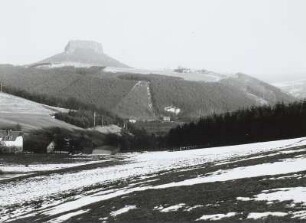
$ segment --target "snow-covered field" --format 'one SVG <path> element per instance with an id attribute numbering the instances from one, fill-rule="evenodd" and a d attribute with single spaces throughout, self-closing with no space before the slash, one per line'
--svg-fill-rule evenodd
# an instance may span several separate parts
<path id="1" fill-rule="evenodd" d="M 0 164 L 0 168 L 1 172 L 5 174 L 8 173 L 10 174 L 15 173 L 29 173 L 36 172 L 47 171 L 63 169 L 67 168 L 74 167 L 102 162 L 100 161 L 90 161 L 88 162 L 80 162 L 68 163 L 48 164 L 43 164 L 23 165 L 10 165 Z M 0 181 L 1 179 L 1 174 L 0 176 Z"/>
<path id="2" fill-rule="evenodd" d="M 138 222 L 155 221 L 192 221 L 229 220 L 237 218 L 237 222 L 244 219 L 261 220 L 268 217 L 273 218 L 301 219 L 305 217 L 301 211 L 306 211 L 306 191 L 305 187 L 306 179 L 306 138 L 293 139 L 233 146 L 171 152 L 170 151 L 118 154 L 120 162 L 109 165 L 96 166 L 64 171 L 65 166 L 61 166 L 61 172 L 54 172 L 30 176 L 17 180 L 13 179 L 0 184 L 0 221 L 8 222 L 12 221 L 29 222 L 63 222 L 69 220 L 76 222 L 82 222 L 86 219 L 90 218 L 92 222 L 131 222 L 131 219 L 138 219 Z M 255 210 L 249 208 L 249 203 L 260 204 Z M 270 203 L 285 202 L 282 207 L 280 204 L 274 206 Z M 281 181 L 283 186 L 279 187 Z"/>

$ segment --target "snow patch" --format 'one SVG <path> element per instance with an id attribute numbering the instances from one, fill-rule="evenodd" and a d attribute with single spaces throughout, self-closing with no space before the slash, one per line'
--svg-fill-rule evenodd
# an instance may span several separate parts
<path id="1" fill-rule="evenodd" d="M 269 190 L 262 191 L 262 193 L 255 196 L 254 200 L 259 201 L 269 201 L 273 202 L 278 201 L 291 201 L 294 203 L 301 203 L 304 205 L 306 205 L 306 187 L 293 187 L 291 188 L 281 188 Z"/>
<path id="2" fill-rule="evenodd" d="M 79 198 L 73 201 L 66 202 L 57 206 L 53 207 L 47 211 L 42 214 L 49 215 L 55 215 L 74 210 L 78 209 L 90 204 L 106 200 L 125 195 L 135 192 L 142 191 L 149 189 L 149 187 L 139 187 L 137 188 L 129 188 L 131 189 L 126 188 L 121 190 L 109 190 L 96 193 L 82 197 Z"/>
<path id="3" fill-rule="evenodd" d="M 161 210 L 161 212 L 173 212 L 178 210 L 185 206 L 185 203 L 181 203 L 176 205 L 170 206 Z"/>
<path id="4" fill-rule="evenodd" d="M 269 102 L 266 100 L 258 96 L 247 92 L 247 94 L 250 98 L 254 100 L 260 105 L 269 105 Z"/>
<path id="5" fill-rule="evenodd" d="M 138 208 L 134 205 L 126 205 L 126 206 L 116 211 L 111 212 L 110 215 L 114 217 L 122 214 L 125 213 L 129 212 L 131 210 L 136 209 Z"/>
<path id="6" fill-rule="evenodd" d="M 283 212 L 263 212 L 261 213 L 255 212 L 253 213 L 249 213 L 248 217 L 246 218 L 251 219 L 256 219 L 265 218 L 269 216 L 273 216 L 282 217 L 288 215 L 287 213 Z"/>
<path id="7" fill-rule="evenodd" d="M 97 163 L 105 162 L 105 160 L 101 161 L 89 161 L 69 163 L 48 164 L 40 164 L 26 165 L 28 166 L 22 165 L 10 165 L 0 164 L 0 170 L 4 173 L 27 173 L 36 172 L 47 171 L 63 169 L 73 167 L 81 166 L 90 164 Z"/>
<path id="8" fill-rule="evenodd" d="M 296 211 L 298 212 L 293 212 L 292 215 L 293 215 L 292 218 L 305 219 L 306 219 L 306 211 Z"/>
<path id="9" fill-rule="evenodd" d="M 89 211 L 89 209 L 87 210 L 81 210 L 66 214 L 51 220 L 46 223 L 60 223 L 66 221 L 71 218 L 85 213 Z"/>
<path id="10" fill-rule="evenodd" d="M 248 201 L 253 200 L 251 198 L 247 197 L 237 197 L 236 199 L 240 201 Z"/>
<path id="11" fill-rule="evenodd" d="M 193 178 L 178 182 L 174 182 L 162 185 L 157 186 L 156 188 L 161 188 L 159 189 L 173 187 L 188 186 L 198 184 L 214 182 L 218 182 L 248 178 L 263 176 L 276 175 L 282 174 L 293 173 L 306 170 L 306 158 L 298 158 L 296 159 L 287 159 L 280 162 L 270 163 L 266 163 L 252 166 L 242 167 L 226 170 L 219 170 L 215 172 L 208 176 Z"/>
<path id="12" fill-rule="evenodd" d="M 205 206 L 202 205 L 196 205 L 192 207 L 188 207 L 186 210 L 187 212 L 188 210 L 188 212 L 198 208 L 201 208 Z"/>
<path id="13" fill-rule="evenodd" d="M 234 217 L 236 214 L 236 212 L 230 212 L 226 214 L 220 214 L 208 215 L 204 215 L 201 217 L 195 220 L 197 221 L 204 220 L 208 220 L 212 221 L 221 220 L 219 219 Z"/>

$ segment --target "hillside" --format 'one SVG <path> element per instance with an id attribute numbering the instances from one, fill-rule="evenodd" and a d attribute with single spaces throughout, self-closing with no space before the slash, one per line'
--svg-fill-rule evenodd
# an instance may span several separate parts
<path id="1" fill-rule="evenodd" d="M 238 73 L 233 76 L 231 76 L 220 81 L 222 83 L 229 85 L 242 91 L 245 92 L 248 97 L 251 98 L 256 101 L 257 104 L 262 105 L 269 105 L 274 104 L 278 102 L 285 101 L 289 101 L 292 97 L 278 89 L 278 88 L 257 79 L 242 73 Z"/>
<path id="2" fill-rule="evenodd" d="M 21 125 L 22 129 L 27 131 L 30 130 L 43 128 L 48 127 L 60 127 L 70 129 L 78 129 L 77 127 L 55 119 L 52 117 L 54 113 L 59 112 L 65 112 L 68 110 L 59 108 L 52 107 L 37 103 L 18 97 L 3 93 L 0 93 L 0 128 L 3 127 L 10 126 L 18 124 Z"/>
<path id="3" fill-rule="evenodd" d="M 306 138 L 297 138 L 295 139 L 193 150 L 134 153 L 121 154 L 88 164 L 55 170 L 48 170 L 48 163 L 43 162 L 46 170 L 39 173 L 0 181 L 0 222 L 81 222 L 176 222 L 198 222 L 241 223 L 260 223 L 264 222 L 279 223 L 300 223 L 305 222 L 306 187 Z M 16 162 L 15 170 L 20 168 L 20 163 Z M 40 165 L 42 161 L 38 161 L 33 168 Z M 14 165 L 10 162 L 10 169 L 14 169 Z M 7 170 L 5 165 L 2 170 Z"/>
<path id="4" fill-rule="evenodd" d="M 95 104 L 106 109 L 112 108 L 119 103 L 120 100 L 127 94 L 128 94 L 137 81 L 126 81 L 106 75 L 99 67 L 89 68 L 80 68 L 68 67 L 49 69 L 28 68 L 22 67 L 17 67 L 8 65 L 0 66 L 0 78 L 6 87 L 11 87 L 22 90 L 39 94 L 52 96 L 66 99 L 71 98 L 76 98 L 84 103 Z"/>
<path id="5" fill-rule="evenodd" d="M 131 68 L 104 54 L 102 45 L 96 42 L 75 40 L 68 43 L 64 52 L 26 67 L 22 66 L 0 65 L 0 79 L 4 86 L 4 90 L 11 88 L 45 96 L 67 100 L 72 98 L 89 105 L 93 105 L 120 117 L 124 119 L 133 119 L 145 121 L 160 120 L 165 116 L 177 121 L 187 121 L 216 113 L 222 113 L 252 106 L 273 105 L 278 102 L 291 103 L 295 98 L 268 84 L 244 74 L 233 74 L 227 75 L 205 70 L 194 70 L 185 68 L 157 71 Z"/>
<path id="6" fill-rule="evenodd" d="M 273 85 L 279 88 L 285 92 L 286 92 L 291 95 L 297 98 L 301 99 L 305 99 L 306 97 L 306 81 L 305 79 L 301 79 L 301 80 L 285 82 L 275 83 Z"/>
<path id="7" fill-rule="evenodd" d="M 134 119 L 147 120 L 155 120 L 156 118 L 154 111 L 153 106 L 152 98 L 150 90 L 150 83 L 145 81 L 138 81 L 133 87 L 128 94 L 123 97 L 120 101 L 112 110 L 114 113 L 125 119 L 130 119 L 130 118 Z"/>
<path id="8" fill-rule="evenodd" d="M 174 72 L 169 76 L 157 74 L 121 74 L 119 77 L 126 80 L 146 81 L 150 83 L 153 105 L 157 113 L 161 115 L 168 115 L 174 118 L 185 119 L 195 119 L 203 116 L 207 116 L 216 113 L 222 113 L 252 106 L 273 105 L 279 102 L 290 102 L 295 101 L 293 97 L 286 94 L 277 88 L 249 76 L 242 74 L 230 75 L 232 76 L 218 75 L 219 79 L 215 79 L 203 81 L 206 74 L 206 73 L 193 73 L 192 78 L 183 79 L 182 74 L 178 73 L 178 76 L 174 76 Z M 208 72 L 210 78 L 212 72 Z M 200 79 L 202 81 L 195 81 Z M 187 77 L 189 74 L 185 74 Z"/>
<path id="9" fill-rule="evenodd" d="M 114 113 L 122 118 L 128 118 L 140 120 L 151 120 L 158 119 L 162 116 L 171 116 L 176 120 L 189 120 L 216 113 L 221 113 L 257 105 L 267 104 L 272 105 L 278 102 L 291 102 L 295 99 L 276 88 L 246 75 L 220 76 L 220 79 L 211 81 L 198 81 L 190 79 L 186 80 L 179 76 L 183 75 L 178 72 L 178 77 L 158 74 L 139 74 L 119 72 L 109 72 L 100 67 L 83 68 L 69 67 L 54 68 L 50 69 L 4 65 L 0 65 L 0 79 L 7 88 L 13 88 L 26 91 L 32 93 L 56 97 L 64 99 L 75 98 L 84 103 L 93 104 L 106 110 Z M 198 73 L 193 76 L 205 76 L 205 73 Z"/>

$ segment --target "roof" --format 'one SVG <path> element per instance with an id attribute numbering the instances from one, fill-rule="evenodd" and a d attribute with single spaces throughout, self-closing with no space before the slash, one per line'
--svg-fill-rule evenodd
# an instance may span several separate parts
<path id="1" fill-rule="evenodd" d="M 3 141 L 15 141 L 18 136 L 22 136 L 22 132 L 20 131 L 3 130 L 2 130 L 0 130 L 0 140 Z"/>

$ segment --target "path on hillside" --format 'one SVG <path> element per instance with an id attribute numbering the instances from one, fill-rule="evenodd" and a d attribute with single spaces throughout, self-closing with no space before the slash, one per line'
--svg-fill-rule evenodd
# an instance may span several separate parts
<path id="1" fill-rule="evenodd" d="M 127 119 L 150 120 L 154 120 L 156 119 L 156 115 L 154 111 L 153 106 L 152 97 L 150 89 L 150 83 L 147 81 L 138 81 L 133 87 L 128 94 L 123 97 L 115 107 L 114 110 L 113 108 L 114 113 L 119 114 L 120 117 Z"/>

